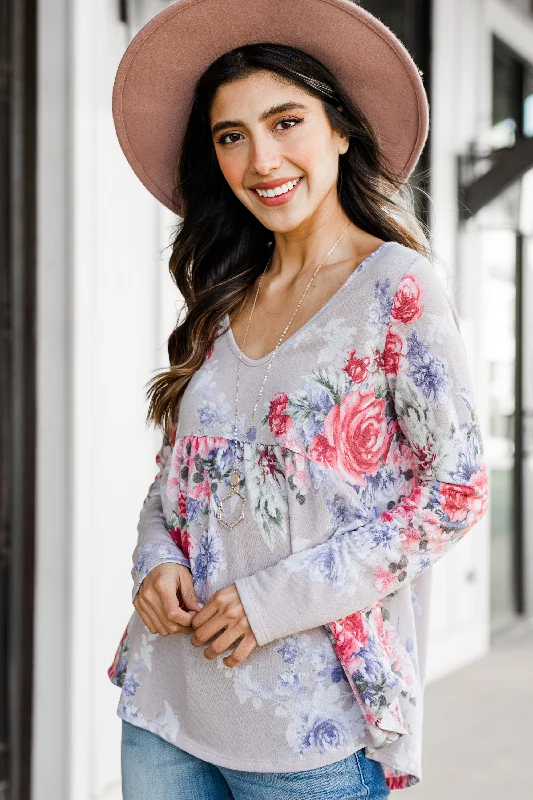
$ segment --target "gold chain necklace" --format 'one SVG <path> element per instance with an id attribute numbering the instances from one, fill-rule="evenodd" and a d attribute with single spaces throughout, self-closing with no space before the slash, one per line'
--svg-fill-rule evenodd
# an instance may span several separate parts
<path id="1" fill-rule="evenodd" d="M 244 477 L 240 477 L 237 465 L 236 451 L 237 447 L 237 429 L 238 407 L 240 380 L 240 368 L 242 361 L 242 354 L 259 292 L 260 286 L 265 273 L 272 259 L 271 255 L 260 277 L 252 306 L 243 340 L 239 350 L 235 408 L 234 435 L 235 450 L 234 455 L 234 467 L 230 479 L 231 490 L 217 504 L 216 518 L 226 528 L 231 529 L 244 519 L 246 499 L 244 492 Z M 290 319 L 271 354 L 263 380 L 251 415 L 249 424 L 244 438 L 243 447 L 247 441 L 252 426 L 252 422 L 270 370 L 273 359 L 306 295 L 315 277 L 322 266 L 337 246 L 351 224 L 349 222 L 338 239 L 315 270 L 304 291 Z M 224 502 L 235 495 L 242 501 L 241 514 L 234 523 L 230 523 L 222 519 L 222 507 Z M 242 492 L 237 488 L 241 484 Z"/>

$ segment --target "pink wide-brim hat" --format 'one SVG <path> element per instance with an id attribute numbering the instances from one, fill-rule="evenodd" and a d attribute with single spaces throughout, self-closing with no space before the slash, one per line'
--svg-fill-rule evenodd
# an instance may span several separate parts
<path id="1" fill-rule="evenodd" d="M 181 200 L 174 193 L 178 182 L 177 167 L 197 81 L 209 65 L 221 55 L 241 45 L 264 42 L 289 45 L 310 54 L 328 68 L 364 113 L 375 131 L 381 148 L 394 175 L 403 181 L 407 180 L 418 160 L 428 133 L 429 118 L 427 97 L 417 66 L 398 38 L 379 20 L 349 0 L 179 0 L 150 20 L 130 42 L 120 62 L 113 86 L 112 109 L 117 136 L 125 156 L 141 182 L 161 203 L 180 216 Z"/>

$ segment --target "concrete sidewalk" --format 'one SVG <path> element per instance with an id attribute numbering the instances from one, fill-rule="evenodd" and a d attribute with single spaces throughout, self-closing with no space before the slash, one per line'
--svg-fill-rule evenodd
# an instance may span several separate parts
<path id="1" fill-rule="evenodd" d="M 425 688 L 425 722 L 423 752 L 423 776 L 420 786 L 390 793 L 393 798 L 412 800 L 499 800 L 503 797 L 513 800 L 533 798 L 533 779 L 528 766 L 532 762 L 533 718 L 533 628 L 529 625 L 497 639 L 486 657 Z"/>

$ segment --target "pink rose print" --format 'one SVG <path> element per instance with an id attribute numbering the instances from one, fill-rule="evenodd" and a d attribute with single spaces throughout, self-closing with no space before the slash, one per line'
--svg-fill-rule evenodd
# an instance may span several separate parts
<path id="1" fill-rule="evenodd" d="M 412 444 L 412 449 L 418 472 L 421 475 L 431 475 L 433 470 L 433 464 L 436 459 L 436 454 L 432 449 L 432 443 L 428 440 L 426 443 L 425 447 L 420 447 L 415 443 Z"/>
<path id="2" fill-rule="evenodd" d="M 367 356 L 360 358 L 356 357 L 356 350 L 354 349 L 349 353 L 348 360 L 342 369 L 343 369 L 355 383 L 362 383 L 367 379 L 368 373 L 368 366 L 371 359 Z"/>
<path id="3" fill-rule="evenodd" d="M 171 537 L 174 542 L 181 550 L 182 547 L 181 538 L 181 533 L 182 533 L 180 528 L 176 528 L 174 529 L 169 529 L 169 533 Z"/>
<path id="4" fill-rule="evenodd" d="M 410 527 L 401 529 L 400 534 L 402 546 L 402 550 L 409 552 L 416 552 L 419 548 L 421 538 L 421 532 L 415 528 Z"/>
<path id="5" fill-rule="evenodd" d="M 192 552 L 194 547 L 195 542 L 193 538 L 189 532 L 184 529 L 181 534 L 182 551 L 189 560 L 192 556 Z"/>
<path id="6" fill-rule="evenodd" d="M 186 509 L 186 496 L 185 492 L 181 491 L 178 496 L 178 513 L 181 518 L 186 518 L 187 514 Z"/>
<path id="7" fill-rule="evenodd" d="M 337 464 L 337 453 L 334 445 L 322 434 L 318 434 L 313 440 L 309 448 L 309 455 L 312 460 L 326 467 L 335 468 Z M 339 408 L 335 406 L 334 408 Z"/>
<path id="8" fill-rule="evenodd" d="M 392 452 L 391 463 L 398 468 L 399 471 L 406 473 L 410 471 L 414 473 L 416 470 L 416 464 L 410 447 L 400 442 L 397 447 Z M 397 432 L 401 432 L 401 429 L 399 425 L 396 421 L 392 421 L 389 425 L 389 430 L 393 430 Z"/>
<path id="9" fill-rule="evenodd" d="M 379 591 L 384 592 L 388 592 L 393 585 L 396 579 L 396 575 L 390 571 L 378 566 L 377 571 L 376 569 L 374 584 Z"/>
<path id="10" fill-rule="evenodd" d="M 406 274 L 403 278 L 397 291 L 394 300 L 391 312 L 391 317 L 396 320 L 405 324 L 409 324 L 418 319 L 421 315 L 423 310 L 422 297 L 422 289 L 416 277 L 411 274 Z"/>
<path id="11" fill-rule="evenodd" d="M 484 468 L 473 474 L 469 486 L 445 484 L 441 487 L 440 498 L 443 509 L 448 515 L 451 521 L 463 520 L 468 515 L 472 515 L 476 518 L 480 517 L 486 510 L 488 503 L 488 471 Z M 480 462 L 480 456 L 478 456 L 478 465 Z"/>
<path id="12" fill-rule="evenodd" d="M 482 456 L 478 454 L 477 459 L 477 464 L 481 469 L 473 475 L 471 479 L 471 485 L 474 491 L 470 495 L 468 499 L 468 509 L 479 519 L 485 512 L 488 506 L 489 496 L 489 474 L 485 463 Z"/>
<path id="13" fill-rule="evenodd" d="M 192 538 L 189 532 L 184 529 L 179 528 L 169 529 L 169 534 L 175 543 L 181 550 L 187 558 L 190 558 L 191 547 L 193 542 Z"/>
<path id="14" fill-rule="evenodd" d="M 271 431 L 274 436 L 282 436 L 286 434 L 292 426 L 292 421 L 290 417 L 284 413 L 288 403 L 288 395 L 282 392 L 278 392 L 270 402 L 270 408 L 268 420 Z"/>
<path id="15" fill-rule="evenodd" d="M 465 489 L 474 492 L 470 487 L 460 487 L 446 483 L 441 486 L 440 498 L 444 512 L 448 515 L 451 521 L 463 520 L 466 516 L 468 509 L 465 505 Z"/>
<path id="16" fill-rule="evenodd" d="M 111 681 L 115 676 L 119 666 L 122 655 L 123 646 L 128 635 L 128 627 L 126 626 L 115 653 L 114 658 L 112 665 L 108 668 L 107 673 Z"/>
<path id="17" fill-rule="evenodd" d="M 354 613 L 349 616 L 331 623 L 331 628 L 335 637 L 335 649 L 338 655 L 345 663 L 351 661 L 356 654 L 363 648 L 366 648 L 368 644 L 368 635 L 365 629 L 361 613 Z"/>
<path id="18" fill-rule="evenodd" d="M 398 373 L 402 356 L 403 346 L 403 338 L 396 332 L 390 330 L 387 336 L 383 353 L 383 368 L 386 374 L 391 374 L 395 375 Z"/>
<path id="19" fill-rule="evenodd" d="M 175 501 L 179 491 L 179 480 L 176 476 L 169 473 L 169 476 L 167 480 L 166 494 L 168 499 L 172 502 Z"/>
<path id="20" fill-rule="evenodd" d="M 390 436 L 387 430 L 384 412 L 386 404 L 384 400 L 376 398 L 374 391 L 355 391 L 343 397 L 340 404 L 332 407 L 325 420 L 323 435 L 318 434 L 310 445 L 309 456 L 318 462 L 337 469 L 346 480 L 361 485 L 365 484 L 364 474 L 375 474 L 380 466 L 380 459 L 388 451 L 390 444 Z"/>
<path id="21" fill-rule="evenodd" d="M 258 453 L 258 464 L 260 468 L 263 482 L 265 482 L 268 477 L 275 479 L 280 484 L 283 482 L 284 474 L 281 466 L 275 453 L 268 447 L 260 447 Z"/>
<path id="22" fill-rule="evenodd" d="M 417 514 L 418 508 L 421 501 L 422 493 L 421 487 L 416 486 L 408 496 L 404 497 L 402 501 L 396 507 L 393 511 L 383 511 L 379 517 L 380 522 L 391 522 L 400 517 L 405 520 L 406 525 L 410 525 L 413 519 L 413 515 Z"/>

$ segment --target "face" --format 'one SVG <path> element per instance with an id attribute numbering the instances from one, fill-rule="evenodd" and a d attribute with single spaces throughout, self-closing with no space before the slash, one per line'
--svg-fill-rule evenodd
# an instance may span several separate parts
<path id="1" fill-rule="evenodd" d="M 293 84 L 268 71 L 261 71 L 220 87 L 213 102 L 210 119 L 214 145 L 221 171 L 232 190 L 242 203 L 271 231 L 286 232 L 292 230 L 333 204 L 338 205 L 336 188 L 339 156 L 348 149 L 349 141 L 333 130 L 324 110 L 322 101 Z M 269 195 L 277 186 L 283 193 L 268 197 L 259 195 L 257 188 L 264 194 L 270 189 Z"/>

